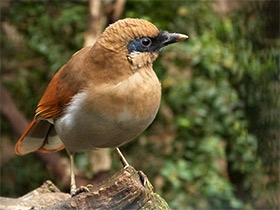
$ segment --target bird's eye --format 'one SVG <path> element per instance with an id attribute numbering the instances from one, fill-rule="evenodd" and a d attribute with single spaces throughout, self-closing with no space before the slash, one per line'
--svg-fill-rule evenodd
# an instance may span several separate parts
<path id="1" fill-rule="evenodd" d="M 141 44 L 145 47 L 149 47 L 150 46 L 152 42 L 150 38 L 146 37 L 145 37 L 141 39 Z"/>

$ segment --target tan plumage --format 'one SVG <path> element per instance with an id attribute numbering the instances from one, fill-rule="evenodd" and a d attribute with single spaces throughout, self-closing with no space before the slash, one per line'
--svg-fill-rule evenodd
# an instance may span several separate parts
<path id="1" fill-rule="evenodd" d="M 152 67 L 152 62 L 157 58 L 159 49 L 169 44 L 186 39 L 185 35 L 168 33 L 159 31 L 153 24 L 145 20 L 128 18 L 117 22 L 107 27 L 103 33 L 92 47 L 86 47 L 75 53 L 69 61 L 55 74 L 38 105 L 34 119 L 15 146 L 16 153 L 22 155 L 37 150 L 41 152 L 52 152 L 60 150 L 65 147 L 70 154 L 90 148 L 117 147 L 133 139 L 143 132 L 151 123 L 154 119 L 159 107 L 161 95 L 161 88 L 160 83 Z"/>

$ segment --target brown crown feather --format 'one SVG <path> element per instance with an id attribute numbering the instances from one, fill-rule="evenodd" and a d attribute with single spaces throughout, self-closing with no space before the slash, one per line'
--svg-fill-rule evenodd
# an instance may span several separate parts
<path id="1" fill-rule="evenodd" d="M 97 41 L 99 43 L 104 47 L 113 51 L 119 52 L 125 49 L 129 41 L 143 37 L 154 37 L 158 35 L 159 31 L 156 26 L 155 26 L 151 23 L 147 21 L 142 19 L 127 18 L 118 21 L 108 26 Z"/>

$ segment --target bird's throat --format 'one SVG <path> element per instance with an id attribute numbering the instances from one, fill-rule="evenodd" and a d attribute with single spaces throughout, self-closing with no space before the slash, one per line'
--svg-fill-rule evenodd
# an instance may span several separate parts
<path id="1" fill-rule="evenodd" d="M 142 68 L 146 67 L 151 68 L 152 66 L 153 61 L 158 57 L 158 53 L 143 52 L 141 53 L 133 52 L 127 56 L 128 61 L 130 62 L 132 71 L 135 72 L 141 69 Z"/>

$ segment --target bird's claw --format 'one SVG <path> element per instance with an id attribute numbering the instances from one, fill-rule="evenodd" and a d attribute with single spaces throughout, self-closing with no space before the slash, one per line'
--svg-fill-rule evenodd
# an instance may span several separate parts
<path id="1" fill-rule="evenodd" d="M 93 187 L 93 185 L 89 184 L 86 186 L 82 186 L 79 188 L 73 193 L 71 193 L 71 195 L 72 197 L 84 192 L 89 193 L 90 192 L 89 188 Z"/>

